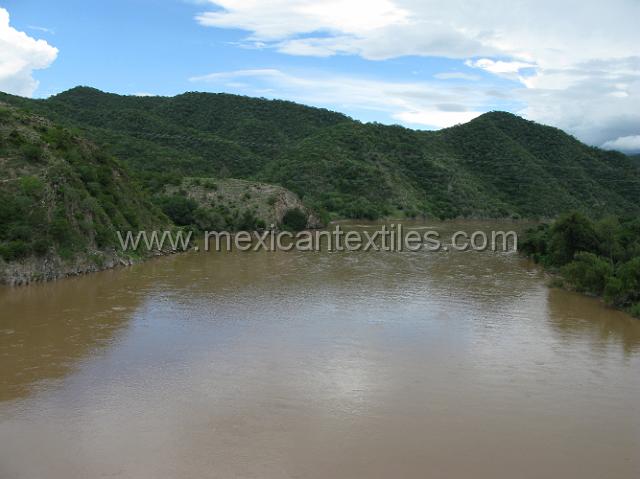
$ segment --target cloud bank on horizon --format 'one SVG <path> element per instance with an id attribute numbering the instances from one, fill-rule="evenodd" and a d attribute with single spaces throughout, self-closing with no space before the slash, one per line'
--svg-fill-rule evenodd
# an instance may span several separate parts
<path id="1" fill-rule="evenodd" d="M 190 87 L 290 100 L 340 110 L 361 119 L 400 123 L 410 127 L 439 128 L 465 122 L 489 110 L 509 110 L 529 119 L 561 128 L 589 144 L 627 151 L 640 151 L 640 34 L 636 24 L 640 14 L 640 3 L 636 0 L 612 0 L 605 2 L 566 0 L 336 0 L 191 0 L 194 10 L 189 20 L 197 30 L 237 35 L 239 41 L 215 43 L 229 55 L 212 55 L 211 64 L 217 67 L 202 71 L 200 65 L 185 77 L 185 89 Z M 37 87 L 32 71 L 50 66 L 59 52 L 44 40 L 36 40 L 10 26 L 8 12 L 0 7 L 0 90 L 31 96 Z M 229 61 L 232 51 L 255 51 L 250 61 Z M 172 68 L 171 58 L 163 58 L 167 68 Z"/>
<path id="2" fill-rule="evenodd" d="M 246 47 L 274 49 L 288 55 L 327 57 L 337 55 L 355 55 L 375 62 L 407 56 L 442 57 L 462 60 L 465 66 L 513 81 L 512 87 L 492 93 L 497 97 L 507 98 L 523 106 L 515 111 L 527 118 L 562 128 L 588 143 L 632 150 L 640 149 L 640 2 L 633 0 L 612 0 L 608 2 L 543 0 L 534 1 L 502 0 L 332 0 L 321 2 L 313 0 L 209 0 L 216 10 L 203 12 L 196 19 L 201 25 L 220 28 L 234 28 L 247 31 Z M 468 80 L 458 90 L 438 85 L 379 85 L 380 96 L 372 99 L 378 105 L 386 100 L 396 108 L 393 117 L 405 123 L 432 126 L 443 126 L 470 119 L 491 108 L 491 90 L 480 85 L 474 86 L 470 72 L 442 72 L 440 79 Z M 292 79 L 288 75 L 274 76 L 270 73 L 271 82 L 289 87 Z M 296 81 L 307 83 L 310 99 L 319 82 L 311 76 Z M 348 81 L 344 94 L 351 99 L 357 87 Z"/>

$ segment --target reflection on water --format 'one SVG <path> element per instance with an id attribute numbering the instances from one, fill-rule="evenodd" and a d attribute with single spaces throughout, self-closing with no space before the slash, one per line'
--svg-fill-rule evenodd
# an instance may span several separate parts
<path id="1" fill-rule="evenodd" d="M 2 314 L 0 325 L 0 401 L 26 395 L 40 380 L 64 377 L 82 360 L 102 346 L 110 344 L 126 324 L 131 313 L 139 304 L 139 299 L 121 284 L 109 281 L 113 274 L 108 273 L 81 280 L 77 279 L 25 288 L 5 289 L 0 291 L 0 307 Z"/>
<path id="2" fill-rule="evenodd" d="M 582 295 L 558 289 L 550 289 L 548 298 L 549 316 L 549 322 L 566 343 L 570 345 L 574 338 L 588 338 L 594 350 L 612 347 L 621 347 L 626 355 L 638 354 L 640 350 L 640 339 L 638 335 L 638 326 L 640 322 L 631 318 L 623 312 L 602 306 L 600 300 L 593 298 L 586 298 Z"/>
<path id="3" fill-rule="evenodd" d="M 27 288 L 0 291 L 0 478 L 161 477 L 345 477 L 637 477 L 640 473 L 640 349 L 640 323 L 589 298 L 545 287 L 545 275 L 518 255 L 486 253 L 262 253 L 178 255 L 131 268 Z M 477 228 L 475 223 L 434 225 L 444 231 Z"/>

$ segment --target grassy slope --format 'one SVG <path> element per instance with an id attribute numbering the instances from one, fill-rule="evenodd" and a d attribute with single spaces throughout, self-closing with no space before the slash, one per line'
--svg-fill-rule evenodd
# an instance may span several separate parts
<path id="1" fill-rule="evenodd" d="M 123 97 L 88 88 L 76 88 L 46 100 L 30 100 L 7 96 L 5 100 L 27 107 L 80 130 L 130 166 L 151 190 L 160 191 L 168 184 L 187 176 L 234 177 L 279 183 L 297 193 L 307 205 L 332 212 L 335 216 L 376 217 L 381 215 L 486 216 L 550 217 L 575 208 L 595 215 L 640 213 L 640 166 L 637 160 L 615 152 L 607 152 L 586 146 L 558 129 L 542 126 L 507 113 L 488 113 L 467 124 L 435 132 L 420 132 L 399 127 L 360 123 L 340 114 L 281 101 L 271 101 L 224 94 L 189 93 L 173 97 Z"/>

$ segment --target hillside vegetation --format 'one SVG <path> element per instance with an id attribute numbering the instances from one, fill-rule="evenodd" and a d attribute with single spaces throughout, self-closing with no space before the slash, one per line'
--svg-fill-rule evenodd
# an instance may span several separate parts
<path id="1" fill-rule="evenodd" d="M 151 203 L 121 165 L 110 155 L 103 152 L 94 145 L 45 119 L 0 103 L 0 282 L 24 282 L 78 272 L 99 269 L 120 260 L 131 260 L 116 252 L 117 230 L 153 229 L 167 226 L 169 221 L 156 206 Z"/>
<path id="2" fill-rule="evenodd" d="M 80 86 L 45 100 L 32 100 L 5 95 L 0 99 L 44 115 L 83 134 L 125 163 L 153 195 L 162 194 L 168 186 L 180 184 L 185 177 L 237 178 L 278 184 L 295 192 L 309 208 L 338 217 L 364 218 L 429 216 L 434 217 L 553 217 L 573 209 L 596 216 L 640 213 L 640 164 L 636 158 L 587 146 L 559 130 L 526 121 L 512 114 L 496 112 L 485 114 L 467 124 L 434 132 L 416 131 L 396 126 L 360 123 L 337 113 L 281 101 L 272 101 L 224 94 L 188 93 L 172 97 L 139 97 L 110 94 Z"/>

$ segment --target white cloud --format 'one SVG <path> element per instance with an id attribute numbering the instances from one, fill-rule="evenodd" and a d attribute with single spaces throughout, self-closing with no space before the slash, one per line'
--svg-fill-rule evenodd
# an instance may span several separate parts
<path id="1" fill-rule="evenodd" d="M 23 32 L 18 31 L 10 26 L 9 14 L 6 9 L 0 8 L 0 90 L 9 93 L 25 96 L 31 96 L 39 84 L 32 76 L 33 70 L 47 68 L 56 59 L 58 50 L 50 45 L 46 41 L 33 39 Z"/>
<path id="2" fill-rule="evenodd" d="M 55 34 L 55 30 L 46 27 L 31 25 L 29 25 L 28 28 L 34 30 L 53 35 Z"/>
<path id="3" fill-rule="evenodd" d="M 442 72 L 433 75 L 435 79 L 443 80 L 454 79 L 470 81 L 476 81 L 481 80 L 479 76 L 461 72 Z"/>
<path id="4" fill-rule="evenodd" d="M 410 55 L 458 59 L 497 76 L 520 82 L 523 88 L 502 91 L 514 101 L 526 101 L 528 106 L 520 112 L 529 118 L 566 129 L 588 143 L 599 144 L 621 137 L 640 134 L 640 93 L 638 86 L 640 59 L 638 24 L 640 2 L 636 0 L 611 0 L 607 2 L 483 0 L 332 0 L 326 2 L 311 0 L 209 0 L 215 11 L 202 13 L 197 18 L 202 25 L 246 30 L 248 42 L 257 42 L 286 54 L 324 57 L 343 54 L 357 55 L 374 61 Z M 469 112 L 475 109 L 474 104 L 467 104 Z M 472 96 L 468 95 L 459 101 L 466 101 Z"/>
<path id="5" fill-rule="evenodd" d="M 470 67 L 479 68 L 495 74 L 510 74 L 517 73 L 521 70 L 527 68 L 535 68 L 535 64 L 517 61 L 496 61 L 484 58 L 475 61 L 467 60 L 464 64 Z"/>
<path id="6" fill-rule="evenodd" d="M 616 150 L 620 150 L 624 152 L 635 152 L 640 151 L 640 135 L 631 135 L 633 136 L 620 137 L 616 139 L 605 142 L 602 147 L 606 149 Z"/>
<path id="7" fill-rule="evenodd" d="M 326 75 L 321 72 L 306 72 L 302 74 L 293 74 L 274 69 L 255 69 L 226 72 L 217 72 L 191 78 L 191 82 L 205 82 L 219 88 L 223 88 L 243 94 L 283 98 L 310 104 L 341 110 L 366 110 L 387 113 L 389 117 L 406 124 L 440 128 L 450 126 L 468 121 L 487 110 L 483 107 L 491 102 L 492 95 L 490 91 L 469 90 L 463 87 L 446 85 L 440 82 L 389 82 L 351 76 Z M 237 79 L 251 79 L 246 83 L 238 83 Z"/>
<path id="8" fill-rule="evenodd" d="M 305 0 L 271 0 L 267 1 L 251 0 L 221 0 L 209 2 L 223 9 L 218 11 L 201 13 L 196 18 L 201 25 L 228 28 L 241 28 L 252 32 L 252 38 L 263 40 L 278 40 L 299 34 L 323 31 L 338 32 L 347 32 L 351 34 L 364 34 L 390 25 L 406 23 L 408 14 L 405 10 L 398 8 L 391 0 L 325 0 L 321 2 Z"/>
<path id="9" fill-rule="evenodd" d="M 640 15 L 640 4 L 635 0 L 611 0 L 607 2 L 558 2 L 554 0 L 540 0 L 536 2 L 516 2 L 510 0 L 331 0 L 320 2 L 313 0 L 209 0 L 218 10 L 199 14 L 196 19 L 203 25 L 247 30 L 252 39 L 271 42 L 285 47 L 294 39 L 299 45 L 305 42 L 312 45 L 324 39 L 327 47 L 334 53 L 356 53 L 368 58 L 391 58 L 410 54 L 467 59 L 475 57 L 502 56 L 539 64 L 546 68 L 564 66 L 569 63 L 586 61 L 595 58 L 621 57 L 637 55 L 637 19 Z"/>
<path id="10" fill-rule="evenodd" d="M 248 70 L 241 70 L 226 72 L 217 72 L 200 76 L 195 76 L 190 78 L 189 81 L 194 82 L 214 82 L 218 80 L 232 79 L 246 77 L 286 77 L 283 73 L 276 69 L 252 69 Z"/>

